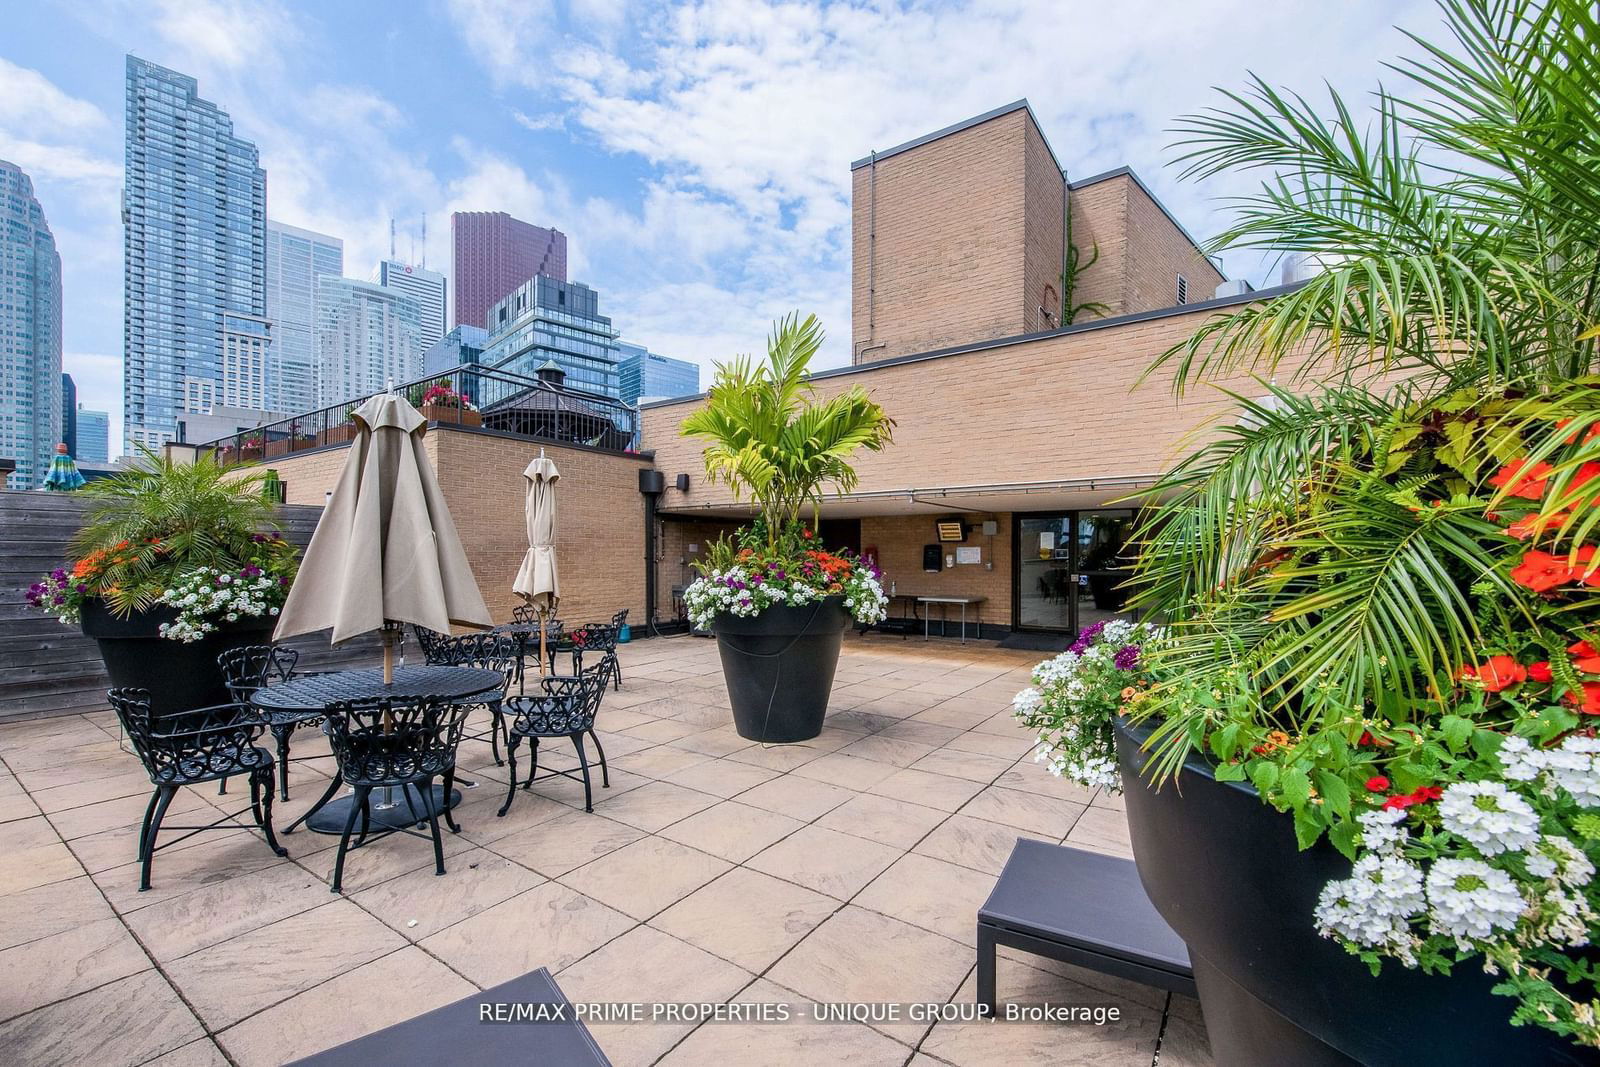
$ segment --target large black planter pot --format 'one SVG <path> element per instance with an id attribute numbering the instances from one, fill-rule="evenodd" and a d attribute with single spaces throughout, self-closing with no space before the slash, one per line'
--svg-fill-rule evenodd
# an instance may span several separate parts
<path id="1" fill-rule="evenodd" d="M 153 715 L 162 715 L 226 703 L 230 698 L 217 660 L 222 652 L 247 645 L 270 643 L 275 619 L 249 617 L 234 623 L 220 623 L 218 630 L 190 644 L 160 637 L 158 625 L 176 620 L 176 611 L 164 606 L 118 618 L 98 599 L 84 603 L 81 626 L 85 635 L 96 639 L 113 688 L 136 687 L 150 691 Z"/>
<path id="2" fill-rule="evenodd" d="M 1314 929 L 1313 910 L 1325 882 L 1349 876 L 1350 862 L 1324 841 L 1304 852 L 1298 850 L 1290 818 L 1264 804 L 1249 784 L 1215 781 L 1205 761 L 1192 759 L 1177 779 L 1156 790 L 1143 781 L 1140 745 L 1149 734 L 1117 723 L 1117 744 L 1133 850 L 1141 880 L 1155 907 L 1188 945 L 1216 1062 L 1234 1067 L 1416 1064 L 1420 1063 L 1593 1064 L 1600 1057 L 1540 1027 L 1509 1025 L 1514 999 L 1490 992 L 1494 981 L 1474 961 L 1456 966 L 1451 976 L 1430 976 L 1386 960 L 1379 976 Z"/>
<path id="3" fill-rule="evenodd" d="M 807 606 L 774 606 L 752 618 L 721 615 L 713 623 L 738 734 L 752 741 L 789 743 L 811 739 L 820 734 L 841 649 L 843 633 L 851 619 L 842 597 L 834 596 Z"/>

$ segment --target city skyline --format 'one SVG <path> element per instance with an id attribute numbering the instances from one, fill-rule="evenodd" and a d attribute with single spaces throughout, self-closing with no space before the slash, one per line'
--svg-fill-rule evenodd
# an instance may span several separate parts
<path id="1" fill-rule="evenodd" d="M 26 5 L 8 13 L 0 66 L 0 152 L 31 173 L 65 261 L 64 359 L 88 405 L 121 416 L 123 57 L 128 52 L 193 76 L 261 152 L 274 220 L 343 238 L 351 269 L 365 269 L 388 253 L 390 218 L 400 220 L 399 252 L 450 275 L 450 213 L 497 210 L 569 233 L 568 274 L 601 290 L 624 336 L 701 366 L 759 349 L 772 320 L 795 308 L 817 312 L 829 334 L 818 366 L 849 362 L 849 161 L 1026 95 L 1074 178 L 1129 164 L 1201 239 L 1219 231 L 1227 210 L 1212 199 L 1244 191 L 1254 180 L 1180 181 L 1166 148 L 1173 119 L 1213 103 L 1217 71 L 1254 71 L 1270 84 L 1295 83 L 1312 66 L 1338 88 L 1359 91 L 1381 73 L 1377 57 L 1401 49 L 1396 24 L 1424 31 L 1438 22 L 1427 2 L 1356 0 L 1334 17 L 1306 3 L 1263 6 L 1234 0 L 1174 12 L 1142 0 L 1096 16 L 1097 50 L 1070 46 L 1083 15 L 1074 5 L 976 3 L 919 8 L 850 9 L 829 3 L 707 0 L 697 6 L 517 5 L 501 0 L 441 0 L 435 5 L 311 4 L 298 0 L 201 0 L 131 4 Z M 1236 256 L 1226 273 L 1261 283 L 1277 269 Z M 433 223 L 414 256 L 405 251 L 423 214 Z M 955 56 L 965 73 L 954 86 L 946 75 Z M 1206 64 L 1172 62 L 1173 56 L 1207 55 Z"/>
<path id="2" fill-rule="evenodd" d="M 12 488 L 31 489 L 40 485 L 62 433 L 62 397 L 64 376 L 62 362 L 62 264 L 45 212 L 26 171 L 0 157 L 0 271 L 7 279 L 0 287 L 0 456 L 16 459 L 16 469 L 4 482 Z"/>

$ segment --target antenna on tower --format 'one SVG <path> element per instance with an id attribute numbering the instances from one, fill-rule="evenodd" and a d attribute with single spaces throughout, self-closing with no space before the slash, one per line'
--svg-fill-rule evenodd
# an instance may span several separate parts
<path id="1" fill-rule="evenodd" d="M 422 212 L 421 227 L 422 255 L 420 266 L 425 269 L 426 267 L 427 237 L 426 213 Z"/>
<path id="2" fill-rule="evenodd" d="M 396 254 L 395 239 L 396 232 L 395 227 L 395 219 L 391 216 L 390 225 L 390 259 L 393 260 Z"/>

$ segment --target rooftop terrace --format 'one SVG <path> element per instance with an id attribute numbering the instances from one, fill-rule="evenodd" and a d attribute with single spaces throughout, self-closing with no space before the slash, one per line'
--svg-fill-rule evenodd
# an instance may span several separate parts
<path id="1" fill-rule="evenodd" d="M 1007 705 L 1040 654 L 875 636 L 847 641 L 823 735 L 802 745 L 754 745 L 734 733 L 714 643 L 687 637 L 621 645 L 624 688 L 606 695 L 597 726 L 611 767 L 609 789 L 595 788 L 595 814 L 583 813 L 581 786 L 562 779 L 539 782 L 496 819 L 506 779 L 483 743 L 462 746 L 463 773 L 479 782 L 455 812 L 464 832 L 446 836 L 448 875 L 434 877 L 428 843 L 401 835 L 351 854 L 342 898 L 327 891 L 336 838 L 298 832 L 282 839 L 291 856 L 275 860 L 253 832 L 203 833 L 160 854 L 151 891 L 139 894 L 134 838 L 151 786 L 108 711 L 0 726 L 0 962 L 8 977 L 0 997 L 0 1046 L 14 1063 L 275 1064 L 329 1047 L 546 965 L 573 1001 L 975 1002 L 974 919 L 1015 839 L 1027 837 L 1130 856 L 1119 800 L 1052 778 L 1029 757 L 1032 738 L 1015 723 Z M 1002 948 L 998 984 L 1004 1001 L 1119 1006 L 1122 1020 L 1105 1026 L 1021 1023 L 754 1025 L 591 1024 L 596 1040 L 615 1063 L 1091 1064 L 1207 1065 L 1211 1058 L 1196 1001 Z M 273 812 L 281 829 L 319 796 L 332 762 L 294 763 L 290 798 Z M 242 798 L 186 788 L 172 809 L 188 823 L 238 807 Z M 297 757 L 326 743 L 314 730 L 295 743 Z"/>

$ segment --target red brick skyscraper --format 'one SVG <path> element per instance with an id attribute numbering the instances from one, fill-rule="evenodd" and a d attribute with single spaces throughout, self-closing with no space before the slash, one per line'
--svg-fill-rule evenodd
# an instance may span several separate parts
<path id="1" fill-rule="evenodd" d="M 453 265 L 455 283 L 453 325 L 487 326 L 485 319 L 492 305 L 539 273 L 566 281 L 566 236 L 561 231 L 532 225 L 502 212 L 457 212 L 452 214 Z"/>

